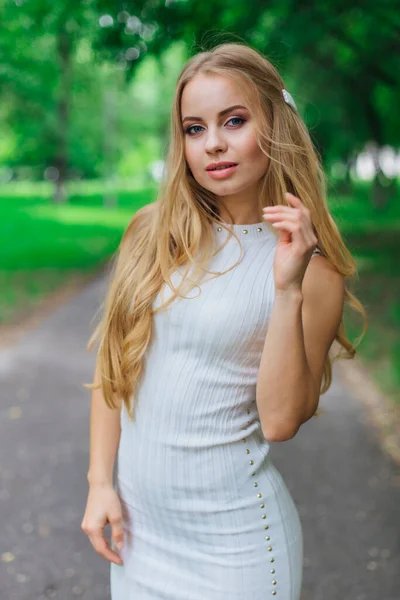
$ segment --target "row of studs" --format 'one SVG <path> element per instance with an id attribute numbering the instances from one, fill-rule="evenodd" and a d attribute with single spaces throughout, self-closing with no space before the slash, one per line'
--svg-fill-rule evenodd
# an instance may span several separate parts
<path id="1" fill-rule="evenodd" d="M 319 255 L 323 255 L 323 254 L 319 247 L 317 245 L 315 249 L 313 252 L 312 256 Z M 243 229 L 241 233 L 243 234 L 247 234 L 248 232 L 248 230 L 247 229 Z M 256 231 L 261 232 L 262 230 L 262 228 L 258 227 Z M 218 231 L 222 231 L 222 229 L 219 225 L 217 228 Z"/>
<path id="2" fill-rule="evenodd" d="M 260 500 L 262 497 L 262 493 L 258 491 L 257 496 Z M 265 508 L 265 505 L 262 501 L 260 504 L 260 508 L 263 509 Z M 254 464 L 254 460 L 250 459 L 248 464 L 252 465 Z M 269 529 L 269 525 L 265 524 L 263 529 L 268 530 Z M 266 535 L 264 540 L 270 541 L 270 536 Z M 276 585 L 277 584 L 277 580 L 273 579 L 271 584 Z M 250 454 L 250 448 L 245 449 L 246 454 Z M 254 487 L 258 487 L 258 482 L 254 481 L 253 483 Z M 270 561 L 272 564 L 276 560 L 271 556 Z M 272 590 L 272 595 L 276 595 L 277 593 L 275 589 Z M 266 514 L 262 514 L 261 518 L 265 519 L 267 518 Z M 271 552 L 273 548 L 269 544 L 268 551 Z M 275 574 L 275 569 L 274 568 L 270 569 L 272 574 Z M 245 437 L 241 440 L 245 443 L 247 442 L 247 438 Z M 250 414 L 250 409 L 247 409 L 247 413 Z M 252 472 L 251 475 L 254 476 L 256 472 Z M 250 421 L 247 421 L 247 424 L 250 424 Z"/>
<path id="3" fill-rule="evenodd" d="M 247 234 L 248 232 L 248 230 L 247 229 L 243 229 L 241 233 L 243 234 Z M 257 229 L 258 233 L 259 232 L 263 231 L 263 229 L 259 227 Z M 218 231 L 222 231 L 222 227 L 218 226 L 217 229 Z"/>

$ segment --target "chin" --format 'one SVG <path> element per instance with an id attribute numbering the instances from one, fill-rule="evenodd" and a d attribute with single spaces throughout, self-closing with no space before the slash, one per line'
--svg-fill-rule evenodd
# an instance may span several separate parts
<path id="1" fill-rule="evenodd" d="M 246 186 L 240 185 L 239 186 L 237 182 L 233 183 L 228 181 L 217 181 L 210 185 L 208 182 L 207 185 L 203 185 L 206 189 L 218 196 L 232 195 L 242 190 Z"/>

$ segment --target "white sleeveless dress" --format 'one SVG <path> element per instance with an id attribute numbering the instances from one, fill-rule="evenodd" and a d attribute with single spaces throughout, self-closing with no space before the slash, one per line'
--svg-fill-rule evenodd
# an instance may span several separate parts
<path id="1" fill-rule="evenodd" d="M 145 371 L 137 392 L 136 420 L 131 424 L 123 405 L 121 412 L 121 433 L 117 463 L 117 488 L 122 504 L 126 544 L 120 554 L 124 562 L 122 566 L 110 563 L 111 599 L 116 600 L 265 600 L 270 596 L 282 600 L 299 600 L 302 580 L 303 540 L 301 521 L 291 495 L 281 475 L 272 463 L 269 444 L 262 434 L 255 398 L 257 375 L 274 299 L 273 261 L 278 238 L 265 223 L 233 226 L 243 246 L 242 261 L 232 270 L 216 279 L 206 273 L 200 290 L 193 288 L 186 299 L 177 298 L 169 307 L 154 316 L 154 335 L 145 355 Z M 208 265 L 211 270 L 225 270 L 239 259 L 239 244 L 233 237 Z M 228 234 L 213 223 L 214 233 L 222 243 Z M 161 305 L 161 292 L 171 294 L 165 283 L 153 306 Z M 173 275 L 174 285 L 178 282 L 178 272 Z"/>

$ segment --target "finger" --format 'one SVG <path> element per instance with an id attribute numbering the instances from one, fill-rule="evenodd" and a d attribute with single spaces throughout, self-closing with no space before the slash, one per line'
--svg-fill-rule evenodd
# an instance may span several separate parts
<path id="1" fill-rule="evenodd" d="M 294 218 L 300 220 L 300 219 L 306 222 L 307 216 L 302 209 L 298 208 L 290 207 L 283 207 L 279 208 L 275 208 L 271 210 L 267 210 L 263 211 L 263 216 L 272 216 L 278 217 L 276 216 L 282 217 L 281 220 L 285 218 L 290 218 L 290 219 Z"/>
<path id="2" fill-rule="evenodd" d="M 301 200 L 296 196 L 295 195 L 288 192 L 285 192 L 285 196 L 286 200 L 290 202 L 290 204 L 295 206 L 296 207 L 304 206 Z"/>
<path id="3" fill-rule="evenodd" d="M 303 238 L 303 231 L 301 225 L 298 224 L 291 221 L 285 220 L 281 221 L 279 221 L 270 225 L 279 229 L 285 229 L 296 235 L 301 235 Z"/>
<path id="4" fill-rule="evenodd" d="M 316 239 L 312 231 L 307 225 L 300 221 L 297 217 L 292 215 L 288 216 L 284 215 L 268 215 L 263 217 L 272 225 L 276 225 L 278 223 L 284 223 L 289 222 L 293 223 L 298 226 L 306 242 L 310 247 L 316 244 Z"/>
<path id="5" fill-rule="evenodd" d="M 307 237 L 304 233 L 304 230 L 295 223 L 287 221 L 282 221 L 280 222 L 272 223 L 271 225 L 276 228 L 286 233 L 290 233 L 293 237 L 293 235 L 297 237 L 293 238 L 298 240 L 296 241 L 301 244 L 304 250 L 307 251 L 310 245 L 307 241 Z M 296 238 L 300 235 L 300 239 Z"/>
<path id="6" fill-rule="evenodd" d="M 271 224 L 273 220 L 280 221 L 286 220 L 290 220 L 294 222 L 299 222 L 303 228 L 305 238 L 312 243 L 311 240 L 315 237 L 312 228 L 313 226 L 306 213 L 298 209 L 291 209 L 288 213 L 284 211 L 278 212 L 268 213 L 264 213 L 263 218 Z"/>
<path id="7" fill-rule="evenodd" d="M 109 521 L 111 526 L 111 536 L 114 544 L 118 550 L 122 549 L 124 542 L 124 531 L 122 525 L 122 520 L 120 516 L 114 517 L 109 517 Z"/>
<path id="8" fill-rule="evenodd" d="M 118 554 L 111 549 L 108 541 L 104 536 L 97 534 L 93 534 L 88 536 L 91 542 L 93 547 L 97 553 L 107 560 L 116 564 L 121 565 L 123 564 L 122 560 Z"/>
<path id="9" fill-rule="evenodd" d="M 264 213 L 270 213 L 282 211 L 291 212 L 296 209 L 292 207 L 283 205 L 274 205 L 276 206 L 271 206 L 265 207 L 262 209 Z"/>
<path id="10" fill-rule="evenodd" d="M 296 222 L 300 219 L 297 213 L 293 213 L 277 212 L 278 213 L 266 214 L 264 215 L 264 219 L 268 220 L 272 221 L 270 220 L 282 221 L 286 219 Z"/>

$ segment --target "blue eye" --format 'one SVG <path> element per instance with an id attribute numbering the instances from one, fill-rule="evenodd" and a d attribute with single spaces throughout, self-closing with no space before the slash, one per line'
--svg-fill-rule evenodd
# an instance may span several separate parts
<path id="1" fill-rule="evenodd" d="M 245 119 L 238 117 L 232 117 L 228 122 L 232 120 L 238 120 L 244 122 L 245 120 Z"/>
<path id="2" fill-rule="evenodd" d="M 186 133 L 189 135 L 193 135 L 194 134 L 189 131 L 192 129 L 197 127 L 201 127 L 197 125 L 192 125 L 194 126 L 191 126 L 186 129 Z"/>
<path id="3" fill-rule="evenodd" d="M 201 126 L 197 125 L 191 125 L 193 126 L 189 126 L 184 132 L 190 136 L 196 135 L 194 134 L 196 133 L 191 133 L 190 129 L 191 130 L 194 128 L 200 127 L 201 129 Z M 228 123 L 233 120 L 238 120 L 242 122 L 246 122 L 244 121 L 246 120 L 240 117 L 233 117 L 228 120 Z M 240 122 L 239 125 L 241 124 Z"/>

